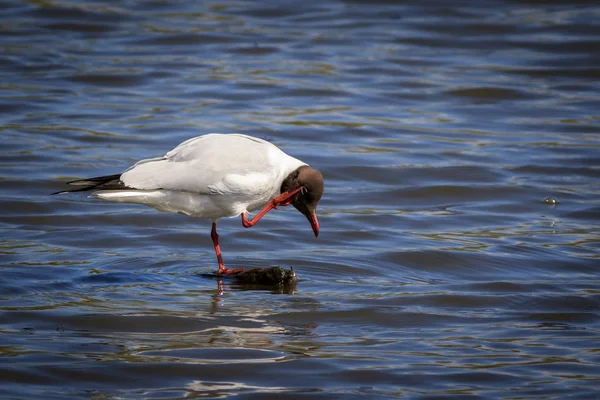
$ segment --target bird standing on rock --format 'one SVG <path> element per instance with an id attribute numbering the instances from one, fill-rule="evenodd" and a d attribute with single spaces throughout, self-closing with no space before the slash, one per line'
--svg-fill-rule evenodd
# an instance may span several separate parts
<path id="1" fill-rule="evenodd" d="M 205 134 L 185 141 L 162 157 L 142 160 L 120 174 L 77 180 L 67 183 L 78 188 L 58 192 L 54 194 L 93 190 L 92 197 L 119 202 L 143 204 L 162 211 L 175 212 L 195 217 L 203 217 L 212 219 L 211 236 L 219 265 L 218 274 L 238 274 L 244 269 L 227 269 L 223 262 L 219 245 L 216 224 L 220 218 L 241 216 L 243 226 L 248 228 L 256 224 L 267 212 L 280 206 L 292 205 L 308 219 L 316 237 L 320 231 L 316 213 L 317 205 L 323 193 L 324 185 L 322 174 L 305 163 L 286 154 L 274 145 L 264 140 L 243 134 Z M 262 209 L 252 219 L 248 219 L 248 212 Z"/>

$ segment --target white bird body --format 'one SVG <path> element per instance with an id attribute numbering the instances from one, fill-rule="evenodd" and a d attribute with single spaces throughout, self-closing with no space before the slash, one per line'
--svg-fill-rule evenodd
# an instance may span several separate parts
<path id="1" fill-rule="evenodd" d="M 187 140 L 169 152 L 163 157 L 141 160 L 124 172 L 120 178 L 124 185 L 135 190 L 99 190 L 91 196 L 111 201 L 142 204 L 153 207 L 161 211 L 174 212 L 196 217 L 206 217 L 215 221 L 223 217 L 236 217 L 243 213 L 259 210 L 280 193 L 282 182 L 291 172 L 306 164 L 299 160 L 286 154 L 274 145 L 264 140 L 241 134 L 208 134 Z"/>
<path id="2" fill-rule="evenodd" d="M 72 181 L 67 183 L 77 188 L 56 193 L 93 191 L 92 197 L 119 202 L 142 204 L 163 211 L 180 213 L 195 217 L 203 217 L 213 219 L 211 235 L 219 266 L 218 274 L 239 274 L 243 269 L 228 270 L 223 263 L 216 227 L 218 218 L 241 216 L 243 226 L 247 228 L 254 226 L 267 212 L 280 206 L 292 205 L 307 218 L 315 235 L 318 236 L 319 226 L 316 214 L 317 204 L 323 194 L 324 186 L 322 174 L 301 161 L 288 155 L 272 144 L 264 140 L 241 134 L 208 134 L 187 140 L 162 157 L 141 160 L 121 174 L 102 176 Z M 247 217 L 247 213 L 262 208 L 250 221 Z"/>

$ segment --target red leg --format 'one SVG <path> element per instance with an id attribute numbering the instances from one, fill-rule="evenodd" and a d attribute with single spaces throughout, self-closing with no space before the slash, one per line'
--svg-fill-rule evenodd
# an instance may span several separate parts
<path id="1" fill-rule="evenodd" d="M 248 220 L 246 213 L 242 213 L 242 223 L 244 227 L 248 228 L 253 226 L 268 212 L 272 209 L 277 209 L 278 206 L 286 206 L 290 205 L 293 201 L 294 196 L 304 188 L 302 186 L 291 191 L 288 191 L 281 194 L 273 199 L 257 214 L 251 219 L 253 220 Z"/>
<path id="2" fill-rule="evenodd" d="M 225 267 L 221 254 L 220 247 L 218 241 L 219 236 L 216 230 L 216 224 L 214 221 L 212 225 L 211 236 L 214 245 L 215 251 L 219 265 L 218 274 L 223 274 L 230 275 L 239 273 L 244 271 L 244 269 L 236 269 L 230 270 Z"/>

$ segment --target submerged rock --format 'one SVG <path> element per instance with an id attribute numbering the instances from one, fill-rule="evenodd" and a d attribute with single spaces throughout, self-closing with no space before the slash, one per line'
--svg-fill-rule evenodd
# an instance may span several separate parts
<path id="1" fill-rule="evenodd" d="M 273 267 L 269 268 L 256 268 L 239 273 L 232 276 L 237 281 L 250 284 L 267 285 L 288 284 L 296 281 L 296 274 L 292 266 L 289 270 L 285 270 L 280 267 Z"/>

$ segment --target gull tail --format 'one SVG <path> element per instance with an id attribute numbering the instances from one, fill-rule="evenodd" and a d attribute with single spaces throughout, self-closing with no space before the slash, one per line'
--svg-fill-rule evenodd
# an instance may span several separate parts
<path id="1" fill-rule="evenodd" d="M 51 194 L 52 195 L 83 191 L 98 190 L 116 190 L 129 189 L 120 179 L 121 174 L 112 175 L 76 180 L 67 182 L 68 185 L 77 186 L 77 188 L 60 191 Z"/>

